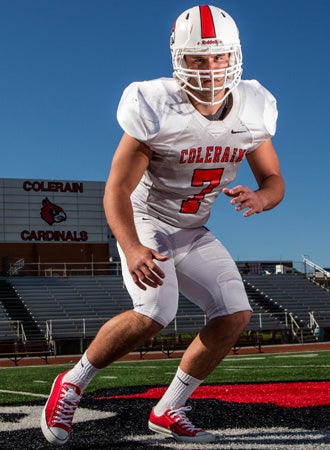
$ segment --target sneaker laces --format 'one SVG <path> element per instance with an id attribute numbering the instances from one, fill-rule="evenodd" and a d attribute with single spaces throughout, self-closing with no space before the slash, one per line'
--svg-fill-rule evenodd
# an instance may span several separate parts
<path id="1" fill-rule="evenodd" d="M 187 407 L 183 407 L 176 409 L 174 409 L 168 412 L 168 416 L 170 417 L 177 423 L 189 432 L 199 431 L 203 430 L 195 427 L 191 422 L 186 415 L 186 412 L 190 411 L 192 408 L 189 406 L 185 406 Z"/>
<path id="2" fill-rule="evenodd" d="M 74 413 L 79 403 L 81 396 L 77 394 L 74 387 L 68 386 L 63 385 L 61 389 L 60 395 L 57 403 L 54 410 L 53 423 L 60 423 L 66 426 L 71 426 L 72 421 Z"/>

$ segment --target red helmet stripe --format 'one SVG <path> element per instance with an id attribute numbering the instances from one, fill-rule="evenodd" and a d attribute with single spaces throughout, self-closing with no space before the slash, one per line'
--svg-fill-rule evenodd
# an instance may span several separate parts
<path id="1" fill-rule="evenodd" d="M 205 5 L 201 5 L 203 6 L 199 6 L 200 11 L 201 25 L 201 36 L 203 39 L 208 38 L 215 38 L 216 34 L 212 15 L 211 11 L 209 6 Z"/>

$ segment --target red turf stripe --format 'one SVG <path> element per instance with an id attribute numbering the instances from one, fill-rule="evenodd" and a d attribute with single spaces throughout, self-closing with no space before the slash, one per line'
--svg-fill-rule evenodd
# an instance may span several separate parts
<path id="1" fill-rule="evenodd" d="M 212 386 L 200 386 L 193 394 L 190 398 L 199 399 L 216 399 L 220 401 L 239 403 L 271 403 L 281 407 L 294 408 L 321 406 L 330 405 L 330 382 L 326 381 L 322 382 L 305 382 L 283 383 L 247 384 Z M 96 397 L 95 400 L 104 400 L 116 398 L 130 399 L 135 398 L 149 398 L 160 399 L 167 388 L 149 388 L 146 392 L 128 395 Z"/>
<path id="2" fill-rule="evenodd" d="M 203 5 L 198 8 L 200 8 L 201 28 L 201 36 L 203 39 L 208 38 L 215 38 L 216 34 L 212 15 L 211 11 L 209 6 L 205 5 Z"/>

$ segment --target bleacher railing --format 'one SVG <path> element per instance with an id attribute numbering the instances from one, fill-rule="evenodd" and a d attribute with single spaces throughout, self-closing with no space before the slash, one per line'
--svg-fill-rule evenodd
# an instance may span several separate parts
<path id="1" fill-rule="evenodd" d="M 101 317 L 97 318 L 52 319 L 46 321 L 46 339 L 48 340 L 58 339 L 70 336 L 83 339 L 93 337 L 97 331 L 109 318 L 104 318 Z M 198 332 L 202 326 L 207 323 L 207 318 L 205 314 L 190 315 L 177 315 L 173 321 L 164 329 L 164 333 L 168 332 L 169 333 L 181 334 L 187 332 Z M 264 330 L 268 331 L 273 328 L 269 325 L 268 314 L 257 313 L 252 315 L 251 324 L 246 327 L 246 330 L 251 330 L 260 331 Z M 278 327 L 274 327 L 274 329 L 285 329 L 292 330 L 292 325 L 288 320 L 288 316 L 283 314 L 284 322 Z M 257 325 L 252 325 L 252 322 Z"/>
<path id="2" fill-rule="evenodd" d="M 291 323 L 291 330 L 293 335 L 299 343 L 303 343 L 304 342 L 303 331 L 302 329 L 296 321 L 292 313 L 290 311 L 289 315 Z"/>
<path id="3" fill-rule="evenodd" d="M 322 341 L 324 337 L 324 328 L 326 327 L 330 327 L 330 307 L 329 309 L 320 311 L 315 311 L 309 312 L 310 321 L 309 323 L 309 327 L 313 332 L 318 341 L 319 340 Z"/>
<path id="4" fill-rule="evenodd" d="M 88 276 L 111 275 L 121 275 L 121 265 L 120 261 L 98 262 L 90 261 L 88 262 L 63 262 L 59 263 L 55 262 L 40 263 L 42 262 L 34 263 L 26 263 L 19 266 L 15 266 L 15 272 L 13 269 L 14 266 L 10 266 L 9 275 L 44 276 L 49 277 L 55 277 L 59 276 L 63 277 L 76 276 Z"/>
<path id="5" fill-rule="evenodd" d="M 93 260 L 81 262 L 48 262 L 28 263 L 22 258 L 11 263 L 8 270 L 7 274 L 11 276 L 16 275 L 39 276 L 47 276 L 51 277 L 60 276 L 85 276 L 112 275 L 121 275 L 121 265 L 120 260 L 99 261 L 99 262 Z M 314 274 L 323 276 L 330 281 L 330 273 L 311 261 L 304 256 L 302 261 L 276 261 L 272 262 L 254 261 L 235 261 L 241 275 L 251 274 L 256 275 L 283 274 L 293 274 L 300 273 L 310 277 Z"/>
<path id="6" fill-rule="evenodd" d="M 4 330 L 5 331 L 0 331 L 0 338 L 2 341 L 7 339 L 12 340 L 12 336 L 14 335 L 17 340 L 18 341 L 22 342 L 26 342 L 27 340 L 23 324 L 20 320 L 16 320 L 18 321 L 0 321 L 0 330 Z M 13 333 L 9 335 L 7 330 L 6 332 L 6 330 L 8 326 L 9 325 Z"/>
<path id="7" fill-rule="evenodd" d="M 330 272 L 327 270 L 316 264 L 305 256 L 303 256 L 303 260 L 305 271 L 306 277 L 310 278 L 310 279 L 323 287 L 328 290 L 329 290 L 330 286 Z"/>

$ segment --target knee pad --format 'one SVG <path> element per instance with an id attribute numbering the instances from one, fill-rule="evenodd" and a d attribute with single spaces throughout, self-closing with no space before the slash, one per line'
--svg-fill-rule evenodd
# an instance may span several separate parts
<path id="1" fill-rule="evenodd" d="M 134 311 L 135 311 L 148 317 L 160 324 L 165 328 L 173 321 L 176 315 L 177 311 L 178 304 L 178 300 L 174 301 L 166 301 L 158 302 L 158 301 L 153 304 L 148 302 L 143 304 L 140 303 L 134 304 Z"/>

